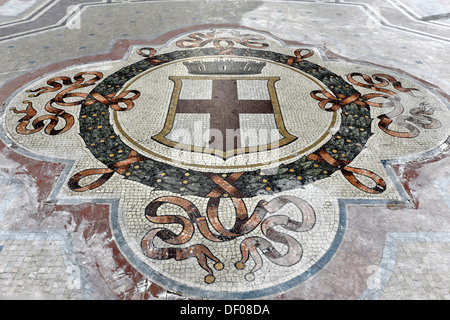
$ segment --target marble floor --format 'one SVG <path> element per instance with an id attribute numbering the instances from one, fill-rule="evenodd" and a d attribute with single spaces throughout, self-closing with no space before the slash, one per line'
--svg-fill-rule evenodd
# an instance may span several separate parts
<path id="1" fill-rule="evenodd" d="M 91 300 L 416 300 L 450 300 L 450 260 L 449 97 L 450 4 L 446 0 L 298 1 L 0 0 L 0 101 L 0 299 Z"/>

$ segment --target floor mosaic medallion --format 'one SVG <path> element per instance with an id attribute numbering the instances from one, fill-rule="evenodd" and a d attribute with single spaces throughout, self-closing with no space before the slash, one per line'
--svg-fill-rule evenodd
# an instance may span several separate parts
<path id="1" fill-rule="evenodd" d="M 236 299 L 261 297 L 283 292 L 325 270 L 327 264 L 338 250 L 346 229 L 345 203 L 392 203 L 406 201 L 402 191 L 386 167 L 386 162 L 432 151 L 447 140 L 450 121 L 449 110 L 441 98 L 418 81 L 394 71 L 348 61 L 327 59 L 319 49 L 306 46 L 289 46 L 274 37 L 251 30 L 225 29 L 207 29 L 180 35 L 161 46 L 131 46 L 124 59 L 74 66 L 40 78 L 17 90 L 1 111 L 2 135 L 12 148 L 29 156 L 68 163 L 66 174 L 62 175 L 52 195 L 57 201 L 85 201 L 111 203 L 110 226 L 120 251 L 134 267 L 157 284 L 187 296 Z"/>

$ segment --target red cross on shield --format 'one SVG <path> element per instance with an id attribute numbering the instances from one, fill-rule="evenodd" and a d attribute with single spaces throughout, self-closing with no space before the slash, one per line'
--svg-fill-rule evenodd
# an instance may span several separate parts
<path id="1" fill-rule="evenodd" d="M 169 109 L 164 127 L 161 132 L 151 138 L 173 148 L 216 155 L 224 159 L 240 154 L 276 149 L 293 141 L 297 138 L 290 134 L 285 128 L 274 84 L 280 79 L 276 77 L 236 77 L 230 76 L 224 77 L 202 76 L 172 76 L 168 78 L 174 82 L 174 86 Z"/>

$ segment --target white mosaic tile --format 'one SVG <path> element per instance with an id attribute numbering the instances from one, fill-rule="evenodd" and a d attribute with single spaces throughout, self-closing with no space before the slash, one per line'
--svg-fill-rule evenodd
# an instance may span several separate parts
<path id="1" fill-rule="evenodd" d="M 232 29 L 199 30 L 197 36 L 205 41 L 191 47 L 194 35 L 181 35 L 155 51 L 148 48 L 133 48 L 127 58 L 118 62 L 77 66 L 39 79 L 23 88 L 6 105 L 2 117 L 6 138 L 22 150 L 42 158 L 61 158 L 73 161 L 54 195 L 56 199 L 103 201 L 118 199 L 118 206 L 112 209 L 110 221 L 115 240 L 127 260 L 148 278 L 164 287 L 195 296 L 214 298 L 231 295 L 235 298 L 254 298 L 285 291 L 308 279 L 324 267 L 338 249 L 344 234 L 347 219 L 339 201 L 372 201 L 377 204 L 405 200 L 381 161 L 401 158 L 434 150 L 448 138 L 449 110 L 435 94 L 419 83 L 399 74 L 374 67 L 324 59 L 318 49 L 289 47 L 266 35 L 252 32 L 253 42 L 248 42 L 249 35 Z M 214 125 L 226 128 L 278 133 L 269 137 L 234 145 L 212 146 L 209 138 Z M 17 268 L 20 264 L 12 258 L 3 268 Z M 66 83 L 56 88 L 61 76 L 66 77 Z M 50 274 L 52 269 L 38 269 L 39 273 Z M 84 82 L 96 75 L 97 79 L 91 84 Z M 77 87 L 77 79 L 87 86 Z M 32 93 L 26 90 L 42 88 Z"/>

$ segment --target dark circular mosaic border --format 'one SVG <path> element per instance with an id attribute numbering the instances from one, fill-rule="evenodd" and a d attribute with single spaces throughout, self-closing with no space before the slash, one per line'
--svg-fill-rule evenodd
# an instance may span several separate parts
<path id="1" fill-rule="evenodd" d="M 220 51 L 215 48 L 201 48 L 171 52 L 149 57 L 121 69 L 107 77 L 91 91 L 85 101 L 92 101 L 83 105 L 79 114 L 80 133 L 89 151 L 101 162 L 111 169 L 115 169 L 115 164 L 126 159 L 133 150 L 119 138 L 110 124 L 109 107 L 93 98 L 92 93 L 95 92 L 103 96 L 116 94 L 131 79 L 156 66 L 186 58 L 220 56 Z M 265 174 L 261 170 L 245 171 L 233 185 L 247 197 L 268 194 L 293 189 L 330 176 L 341 168 L 328 162 L 316 160 L 319 155 L 316 151 L 311 153 L 315 158 L 306 155 L 295 161 L 279 165 L 276 172 Z M 145 157 L 144 160 L 134 163 L 121 173 L 125 179 L 136 181 L 160 190 L 165 190 L 184 195 L 206 196 L 217 185 L 200 170 L 187 170 Z M 372 133 L 371 128 L 372 119 L 370 115 L 370 107 L 351 102 L 341 106 L 341 124 L 339 130 L 320 148 L 332 157 L 337 163 L 348 164 L 362 151 Z M 233 48 L 233 54 L 242 57 L 265 59 L 300 70 L 322 82 L 336 97 L 341 96 L 361 95 L 353 86 L 336 74 L 319 65 L 303 59 L 292 60 L 292 56 L 275 52 L 244 48 Z M 312 97 L 310 103 L 318 103 Z M 223 173 L 224 177 L 231 173 Z M 183 177 L 189 177 L 187 182 Z"/>

